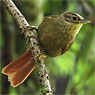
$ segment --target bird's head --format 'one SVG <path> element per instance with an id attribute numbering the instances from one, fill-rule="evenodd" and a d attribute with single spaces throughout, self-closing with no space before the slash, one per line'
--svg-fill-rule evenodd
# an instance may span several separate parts
<path id="1" fill-rule="evenodd" d="M 64 12 L 66 13 L 62 14 L 63 16 L 65 21 L 69 23 L 78 24 L 84 24 L 92 22 L 88 20 L 85 20 L 83 17 L 76 13 L 70 12 Z"/>
<path id="2" fill-rule="evenodd" d="M 76 35 L 79 31 L 83 24 L 86 24 L 92 22 L 88 20 L 85 20 L 83 17 L 76 13 L 72 12 L 66 12 L 60 15 L 61 19 L 61 20 L 64 24 L 64 27 L 65 25 L 68 29 L 72 30 L 70 31 L 72 32 Z M 69 32 L 69 31 L 68 30 L 68 32 Z"/>

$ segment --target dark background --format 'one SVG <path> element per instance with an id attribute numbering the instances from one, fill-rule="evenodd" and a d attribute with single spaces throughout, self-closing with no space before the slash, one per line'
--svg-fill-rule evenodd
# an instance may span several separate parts
<path id="1" fill-rule="evenodd" d="M 38 26 L 41 22 L 43 20 L 44 16 L 55 14 L 60 14 L 64 12 L 65 11 L 70 11 L 75 12 L 81 15 L 86 19 L 92 20 L 91 24 L 87 24 L 83 26 L 78 34 L 74 43 L 69 51 L 63 55 L 55 58 L 50 58 L 46 60 L 46 65 L 50 78 L 51 85 L 53 90 L 56 95 L 95 95 L 95 26 L 95 0 L 14 0 L 14 2 L 19 9 L 25 17 L 31 26 L 32 25 L 38 27 Z M 26 43 L 26 41 L 24 37 L 25 36 L 20 34 L 21 31 L 18 26 L 16 22 L 13 18 L 8 12 L 2 2 L 0 2 L 0 52 L 0 57 L 1 61 L 0 68 L 0 73 L 2 68 L 10 62 L 15 59 L 28 49 L 29 47 Z M 11 87 L 8 81 L 7 76 L 0 74 L 0 93 L 4 94 L 15 95 L 25 95 L 23 94 L 29 95 L 27 94 L 36 95 L 40 95 L 40 89 L 37 75 L 36 70 L 34 70 L 24 83 L 19 86 L 15 88 Z"/>

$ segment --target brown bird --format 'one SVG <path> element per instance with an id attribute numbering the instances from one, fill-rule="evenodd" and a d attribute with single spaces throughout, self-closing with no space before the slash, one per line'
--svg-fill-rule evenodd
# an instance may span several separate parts
<path id="1" fill-rule="evenodd" d="M 37 38 L 40 46 L 47 56 L 48 55 L 50 57 L 54 57 L 59 56 L 66 52 L 71 46 L 76 36 L 83 24 L 90 23 L 90 21 L 89 20 L 85 20 L 83 17 L 78 14 L 71 12 L 66 12 L 60 15 L 53 15 L 45 17 L 45 18 L 41 24 L 39 25 L 38 30 L 38 36 Z M 2 73 L 9 76 L 8 77 L 8 78 L 11 83 L 12 86 L 15 87 L 21 84 L 29 75 L 35 68 L 35 64 L 34 64 L 35 62 L 31 53 L 31 50 L 29 50 L 27 51 L 17 59 L 14 61 L 13 61 L 3 68 Z"/>

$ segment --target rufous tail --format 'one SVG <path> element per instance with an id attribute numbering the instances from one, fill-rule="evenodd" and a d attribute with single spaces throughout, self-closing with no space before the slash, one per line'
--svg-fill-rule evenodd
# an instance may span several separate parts
<path id="1" fill-rule="evenodd" d="M 2 73 L 6 75 L 8 75 L 8 79 L 13 87 L 15 87 L 19 85 L 24 82 L 24 81 L 30 74 L 35 68 L 35 66 L 34 62 L 35 62 L 32 56 L 31 51 L 32 50 L 29 50 L 27 51 L 19 57 L 19 58 L 14 61 L 10 62 L 8 65 L 3 68 Z"/>

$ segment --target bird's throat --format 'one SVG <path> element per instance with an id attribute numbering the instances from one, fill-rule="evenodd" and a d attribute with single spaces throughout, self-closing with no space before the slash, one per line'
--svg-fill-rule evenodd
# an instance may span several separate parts
<path id="1" fill-rule="evenodd" d="M 77 25 L 77 28 L 76 26 L 72 28 L 72 29 L 71 33 L 70 33 L 73 38 L 73 41 L 80 30 L 81 26 L 82 28 L 82 23 L 81 25 Z"/>

